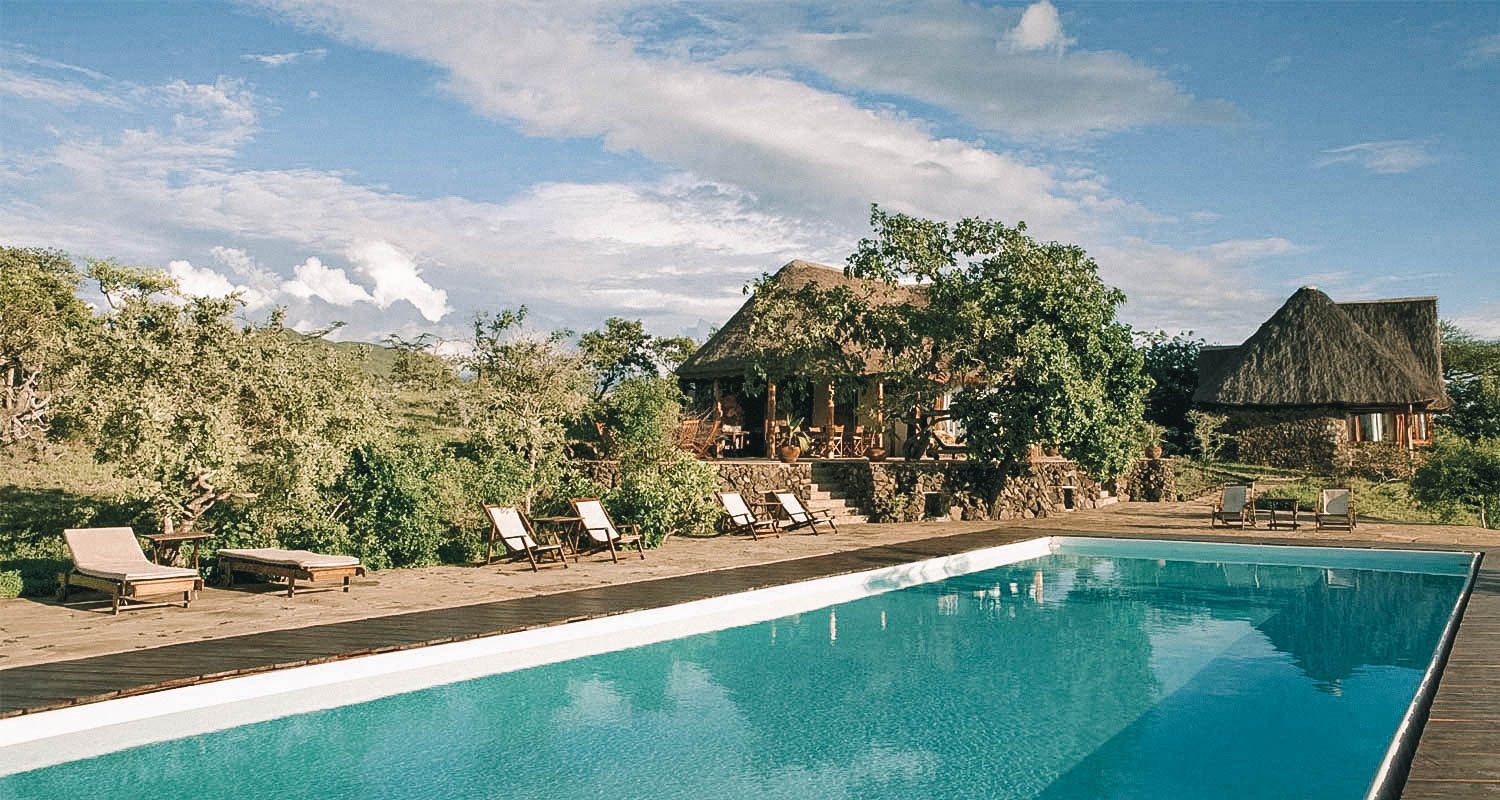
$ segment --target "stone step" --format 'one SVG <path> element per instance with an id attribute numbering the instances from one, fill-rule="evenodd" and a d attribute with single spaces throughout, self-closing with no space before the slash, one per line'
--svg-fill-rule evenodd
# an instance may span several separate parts
<path id="1" fill-rule="evenodd" d="M 836 512 L 846 510 L 853 510 L 850 506 L 841 499 L 811 499 L 804 505 L 811 511 L 827 510 Z"/>
<path id="2" fill-rule="evenodd" d="M 855 514 L 850 515 L 838 516 L 834 517 L 835 526 L 854 525 L 865 524 L 869 519 L 867 515 Z"/>
<path id="3" fill-rule="evenodd" d="M 1119 498 L 1114 496 L 1107 495 L 1103 495 L 1095 501 L 1095 507 L 1101 507 L 1113 504 L 1119 502 Z"/>

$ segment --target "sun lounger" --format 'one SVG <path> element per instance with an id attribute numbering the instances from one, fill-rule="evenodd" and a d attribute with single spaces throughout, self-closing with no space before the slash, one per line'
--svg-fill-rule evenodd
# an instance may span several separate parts
<path id="1" fill-rule="evenodd" d="M 830 513 L 826 509 L 815 513 L 807 511 L 793 492 L 772 492 L 790 524 L 785 527 L 790 531 L 805 526 L 811 528 L 814 534 L 818 533 L 818 525 L 827 524 L 832 532 L 837 533 L 836 525 Z"/>
<path id="2" fill-rule="evenodd" d="M 366 572 L 359 559 L 351 556 L 329 555 L 302 550 L 287 550 L 275 548 L 222 549 L 217 552 L 218 564 L 225 574 L 225 586 L 233 586 L 235 572 L 251 573 L 270 580 L 283 579 L 287 580 L 287 597 L 293 597 L 295 589 L 297 579 L 313 582 L 321 580 L 343 578 L 343 591 L 348 592 L 350 577 L 364 576 Z"/>
<path id="3" fill-rule="evenodd" d="M 1247 524 L 1251 526 L 1255 526 L 1255 517 L 1252 487 L 1244 485 L 1227 485 L 1223 488 L 1220 500 L 1211 513 L 1211 528 L 1220 522 L 1227 526 L 1234 524 L 1242 528 Z"/>
<path id="4" fill-rule="evenodd" d="M 483 506 L 492 525 L 486 556 L 486 565 L 492 561 L 493 547 L 497 534 L 511 560 L 528 559 L 534 572 L 538 570 L 539 561 L 551 557 L 565 568 L 568 566 L 564 546 L 560 544 L 543 545 L 537 542 L 530 524 L 517 508 L 488 505 Z"/>
<path id="5" fill-rule="evenodd" d="M 780 531 L 776 521 L 768 519 L 764 520 L 757 518 L 739 492 L 721 492 L 718 497 L 724 509 L 731 528 L 731 532 L 741 534 L 748 533 L 757 541 L 760 535 L 779 536 Z"/>
<path id="6" fill-rule="evenodd" d="M 616 526 L 598 498 L 579 498 L 569 500 L 575 512 L 581 521 L 582 535 L 579 549 L 589 552 L 596 552 L 607 548 L 610 552 L 612 560 L 618 563 L 618 551 L 633 543 L 644 560 L 644 543 L 636 525 Z M 631 529 L 633 534 L 623 535 L 619 532 L 621 528 Z"/>
<path id="7" fill-rule="evenodd" d="M 146 558 L 131 528 L 127 527 L 71 529 L 64 530 L 64 538 L 74 561 L 72 572 L 59 573 L 59 600 L 66 602 L 71 586 L 78 586 L 111 594 L 112 613 L 117 614 L 123 601 L 138 601 L 143 597 L 155 597 L 180 594 L 183 607 L 187 607 L 195 592 L 202 589 L 202 580 L 197 570 L 158 565 L 151 562 Z"/>
<path id="8" fill-rule="evenodd" d="M 1345 488 L 1322 489 L 1315 515 L 1316 529 L 1335 528 L 1354 529 L 1356 525 L 1355 513 L 1352 506 L 1349 489 Z"/>

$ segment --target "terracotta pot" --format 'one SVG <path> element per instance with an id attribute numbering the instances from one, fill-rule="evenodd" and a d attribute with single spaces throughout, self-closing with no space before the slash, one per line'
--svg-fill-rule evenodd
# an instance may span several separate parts
<path id="1" fill-rule="evenodd" d="M 1163 453 L 1162 447 L 1158 445 L 1152 445 L 1145 448 L 1145 454 L 1146 458 L 1154 460 L 1161 458 Z"/>
<path id="2" fill-rule="evenodd" d="M 1048 445 L 1045 449 L 1045 454 L 1049 457 L 1058 457 L 1060 452 L 1058 445 Z"/>
<path id="3" fill-rule="evenodd" d="M 874 462 L 884 461 L 887 456 L 887 452 L 884 448 L 878 447 L 870 447 L 865 454 L 867 459 Z"/>
<path id="4" fill-rule="evenodd" d="M 784 463 L 790 464 L 795 462 L 800 455 L 801 449 L 797 446 L 788 444 L 780 447 L 778 451 L 779 459 Z"/>

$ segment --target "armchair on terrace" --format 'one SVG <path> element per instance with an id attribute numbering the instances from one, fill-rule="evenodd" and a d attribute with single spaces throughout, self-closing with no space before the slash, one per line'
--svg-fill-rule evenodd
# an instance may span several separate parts
<path id="1" fill-rule="evenodd" d="M 757 541 L 762 534 L 779 538 L 780 528 L 775 520 L 758 518 L 743 498 L 739 492 L 720 492 L 719 498 L 731 527 L 731 532 L 741 534 L 748 533 Z"/>
<path id="2" fill-rule="evenodd" d="M 539 570 L 539 561 L 550 558 L 561 564 L 564 568 L 568 567 L 564 544 L 539 544 L 529 523 L 516 507 L 503 507 L 485 504 L 484 508 L 492 526 L 486 554 L 486 564 L 492 563 L 494 539 L 499 538 L 505 550 L 512 560 L 518 561 L 524 558 L 528 560 L 534 572 Z"/>
<path id="3" fill-rule="evenodd" d="M 569 501 L 579 519 L 583 534 L 580 538 L 579 549 L 594 552 L 608 549 L 613 561 L 618 563 L 618 551 L 633 543 L 644 561 L 644 543 L 638 527 L 634 525 L 616 526 L 598 498 L 577 498 Z M 630 535 L 620 534 L 620 527 L 633 531 Z"/>
<path id="4" fill-rule="evenodd" d="M 1349 489 L 1345 488 L 1322 489 L 1315 515 L 1317 529 L 1332 528 L 1355 529 L 1356 520 Z"/>
<path id="5" fill-rule="evenodd" d="M 1222 491 L 1220 499 L 1211 513 L 1211 528 L 1221 522 L 1227 527 L 1233 523 L 1242 528 L 1248 524 L 1253 527 L 1255 523 L 1254 499 L 1252 486 L 1242 485 L 1226 485 Z"/>
<path id="6" fill-rule="evenodd" d="M 818 525 L 827 523 L 832 533 L 837 533 L 836 525 L 829 511 L 823 510 L 816 512 L 810 512 L 805 509 L 795 493 L 789 491 L 772 493 L 790 524 L 785 527 L 790 531 L 805 526 L 811 528 L 814 535 L 818 533 Z"/>

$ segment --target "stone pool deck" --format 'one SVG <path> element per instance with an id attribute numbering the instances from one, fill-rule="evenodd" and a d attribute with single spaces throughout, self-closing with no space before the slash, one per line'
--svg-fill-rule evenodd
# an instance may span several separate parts
<path id="1" fill-rule="evenodd" d="M 1494 550 L 1477 584 L 1414 762 L 1404 797 L 1500 797 L 1500 533 L 1475 528 L 1364 523 L 1351 533 L 1209 529 L 1203 503 L 1125 504 L 1041 520 L 851 526 L 835 535 L 794 534 L 766 541 L 730 538 L 673 541 L 644 560 L 587 558 L 579 565 L 533 573 L 526 566 L 454 567 L 383 571 L 355 584 L 352 593 L 308 591 L 290 599 L 266 585 L 205 590 L 189 609 L 173 607 L 130 610 L 115 618 L 95 605 L 63 607 L 51 601 L 0 600 L 0 717 L 267 670 L 524 629 L 973 550 L 1042 535 L 1066 533 L 1278 543 L 1405 547 L 1420 546 Z"/>

